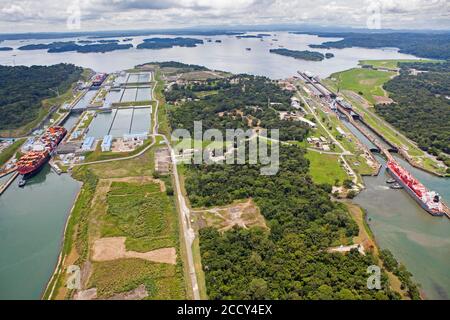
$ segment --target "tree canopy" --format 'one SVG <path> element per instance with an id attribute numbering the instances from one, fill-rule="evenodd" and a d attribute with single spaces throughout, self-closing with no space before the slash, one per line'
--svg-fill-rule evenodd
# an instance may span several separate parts
<path id="1" fill-rule="evenodd" d="M 56 88 L 61 92 L 67 91 L 73 83 L 79 79 L 82 73 L 83 69 L 70 64 L 59 64 L 51 66 L 34 66 L 30 67 L 20 66 L 13 67 L 7 66 L 0 66 L 0 115 L 0 129 L 14 129 L 30 122 L 36 119 L 42 105 L 42 100 L 56 96 Z"/>

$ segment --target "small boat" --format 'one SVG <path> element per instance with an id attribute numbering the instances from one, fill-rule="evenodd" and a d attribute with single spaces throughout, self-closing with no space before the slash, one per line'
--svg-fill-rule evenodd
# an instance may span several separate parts
<path id="1" fill-rule="evenodd" d="M 249 48 L 246 48 L 247 51 L 251 51 L 253 49 Z"/>
<path id="2" fill-rule="evenodd" d="M 21 188 L 25 187 L 26 183 L 26 180 L 22 178 L 19 182 L 19 184 L 18 184 L 20 188 Z"/>
<path id="3" fill-rule="evenodd" d="M 391 185 L 390 188 L 393 189 L 403 189 L 403 185 L 402 187 L 399 183 L 395 183 Z"/>
<path id="4" fill-rule="evenodd" d="M 396 183 L 396 180 L 391 178 L 391 179 L 386 180 L 387 185 L 388 184 L 391 184 Z"/>

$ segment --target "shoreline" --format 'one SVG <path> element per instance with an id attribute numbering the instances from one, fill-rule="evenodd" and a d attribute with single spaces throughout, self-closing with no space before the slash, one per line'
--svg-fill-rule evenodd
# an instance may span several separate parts
<path id="1" fill-rule="evenodd" d="M 401 287 L 395 287 L 394 289 L 394 284 L 392 280 L 398 281 L 400 286 L 403 284 L 397 275 L 392 272 L 387 270 L 384 266 L 384 262 L 380 255 L 381 250 L 383 250 L 379 243 L 378 244 L 377 238 L 369 223 L 369 219 L 367 210 L 360 205 L 356 203 L 351 200 L 344 199 L 343 201 L 338 201 L 346 205 L 353 220 L 358 224 L 358 222 L 356 218 L 352 212 L 352 207 L 357 208 L 360 212 L 363 225 L 359 227 L 365 228 L 363 229 L 367 235 L 368 239 L 374 244 L 374 248 L 370 252 L 378 259 L 381 264 L 382 269 L 383 268 L 389 279 L 389 284 L 392 290 L 399 293 L 401 296 L 401 300 L 410 300 L 412 299 L 408 296 L 408 292 L 401 289 Z M 426 300 L 426 295 L 421 289 L 421 284 L 415 281 L 415 283 L 420 287 L 419 291 L 421 300 Z M 362 231 L 360 230 L 358 237 L 360 236 Z M 361 245 L 364 246 L 362 242 Z"/>
<path id="2" fill-rule="evenodd" d="M 56 282 L 51 289 L 51 292 L 49 293 L 47 298 L 45 298 L 50 287 L 53 281 L 58 279 L 59 271 L 60 267 L 65 260 L 66 255 L 64 253 L 64 246 L 66 241 L 66 237 L 68 226 L 72 217 L 72 214 L 81 193 L 84 183 L 79 181 L 75 179 L 71 176 L 71 178 L 78 182 L 80 185 L 79 191 L 74 199 L 72 206 L 67 217 L 63 233 L 62 234 L 60 245 L 60 252 L 52 274 L 47 283 L 46 287 L 42 291 L 40 300 L 51 300 L 52 295 L 55 288 Z"/>

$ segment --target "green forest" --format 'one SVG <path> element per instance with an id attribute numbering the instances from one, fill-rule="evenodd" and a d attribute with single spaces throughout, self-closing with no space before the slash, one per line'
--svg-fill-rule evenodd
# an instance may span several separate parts
<path id="1" fill-rule="evenodd" d="M 395 102 L 394 104 L 376 106 L 376 112 L 399 129 L 412 140 L 416 141 L 421 149 L 438 156 L 443 152 L 450 154 L 450 62 L 444 63 L 400 63 L 401 70 L 400 75 L 385 84 L 384 88 L 389 92 L 390 96 Z M 418 70 L 419 74 L 415 75 L 411 73 L 411 69 Z"/>
<path id="2" fill-rule="evenodd" d="M 264 77 L 245 75 L 239 75 L 226 79 L 209 81 L 202 84 L 191 84 L 182 86 L 174 85 L 172 90 L 166 93 L 167 102 L 173 103 L 182 99 L 187 99 L 183 106 L 170 110 L 170 120 L 173 128 L 183 128 L 188 130 L 193 134 L 194 121 L 203 121 L 203 128 L 208 129 L 212 128 L 222 130 L 240 128 L 244 130 L 258 126 L 267 129 L 280 129 L 280 139 L 284 141 L 289 140 L 303 140 L 308 132 L 308 128 L 300 122 L 281 120 L 278 111 L 291 111 L 290 101 L 292 93 L 281 89 L 276 82 Z M 195 94 L 203 91 L 213 91 L 216 93 L 200 98 Z"/>
<path id="3" fill-rule="evenodd" d="M 212 299 L 367 299 L 400 299 L 399 293 L 391 291 L 386 273 L 382 272 L 382 290 L 367 290 L 367 268 L 378 263 L 372 254 L 362 255 L 356 250 L 347 254 L 329 253 L 328 248 L 352 242 L 352 238 L 359 233 L 358 225 L 351 217 L 345 205 L 330 200 L 331 184 L 315 185 L 309 174 L 309 162 L 305 157 L 305 150 L 297 145 L 281 145 L 280 150 L 280 171 L 274 176 L 260 175 L 261 165 L 242 165 L 204 164 L 200 165 L 188 164 L 185 168 L 185 187 L 192 206 L 196 208 L 228 205 L 235 201 L 252 198 L 258 206 L 267 223 L 269 230 L 254 227 L 249 229 L 238 228 L 222 233 L 213 228 L 200 228 L 200 249 L 208 296 Z M 169 113 L 172 129 L 184 128 L 193 131 L 193 120 L 203 120 L 203 128 L 246 128 L 250 125 L 247 117 L 252 117 L 252 123 L 264 128 L 282 127 L 282 139 L 304 140 L 308 129 L 297 123 L 279 120 L 278 110 L 290 110 L 290 98 L 293 94 L 283 90 L 274 82 L 262 77 L 239 75 L 226 79 L 176 85 L 166 93 L 167 100 L 173 105 Z M 198 99 L 198 92 L 215 92 Z"/>
<path id="4" fill-rule="evenodd" d="M 4 66 L 0 66 L 0 115 L 0 130 L 7 129 L 14 129 L 33 121 L 37 118 L 41 108 L 43 100 L 56 96 L 55 90 L 58 89 L 62 93 L 68 90 L 74 82 L 80 79 L 83 69 L 70 64 L 60 64 L 51 66 L 34 66 L 30 67 L 20 66 L 14 67 Z"/>
<path id="5" fill-rule="evenodd" d="M 343 239 L 349 239 L 358 234 L 358 227 L 352 219 L 344 205 L 332 202 L 329 197 L 331 187 L 327 185 L 316 186 L 308 174 L 308 162 L 305 158 L 303 150 L 295 146 L 283 146 L 280 151 L 280 172 L 275 176 L 260 176 L 259 165 L 237 165 L 189 166 L 187 173 L 186 187 L 192 206 L 197 207 L 230 204 L 233 200 L 253 198 L 259 207 L 269 226 L 270 232 L 258 228 L 244 229 L 237 228 L 222 234 L 210 227 L 200 230 L 200 244 L 202 263 L 205 272 L 208 295 L 212 299 L 398 299 L 398 295 L 389 289 L 386 274 L 382 276 L 383 289 L 379 291 L 367 290 L 367 267 L 377 264 L 372 255 L 363 256 L 355 250 L 346 255 L 338 253 L 327 253 L 327 248 L 340 245 Z"/>

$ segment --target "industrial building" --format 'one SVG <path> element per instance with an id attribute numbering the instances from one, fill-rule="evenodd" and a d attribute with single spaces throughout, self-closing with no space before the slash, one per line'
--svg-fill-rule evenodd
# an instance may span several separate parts
<path id="1" fill-rule="evenodd" d="M 111 151 L 112 146 L 112 142 L 113 138 L 111 135 L 106 135 L 103 140 L 102 144 L 101 145 L 102 152 L 107 152 Z"/>
<path id="2" fill-rule="evenodd" d="M 82 151 L 91 151 L 93 148 L 95 142 L 95 138 L 93 137 L 87 137 L 84 141 L 82 145 Z"/>

